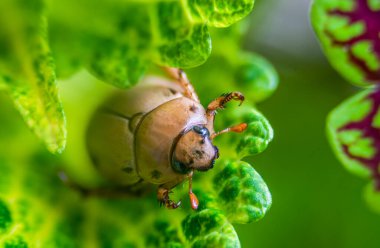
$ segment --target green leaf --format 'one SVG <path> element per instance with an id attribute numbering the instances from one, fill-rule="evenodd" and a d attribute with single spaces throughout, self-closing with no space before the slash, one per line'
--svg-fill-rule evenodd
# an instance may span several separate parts
<path id="1" fill-rule="evenodd" d="M 264 216 L 271 206 L 272 200 L 271 195 L 267 186 L 261 176 L 248 163 L 241 161 L 225 161 L 223 167 L 224 167 L 222 171 L 215 175 L 213 182 L 215 193 L 216 191 L 218 205 L 225 213 L 230 222 L 244 224 L 259 220 L 264 217 Z"/>
<path id="2" fill-rule="evenodd" d="M 14 103 L 28 125 L 46 145 L 51 152 L 60 152 L 64 149 L 66 137 L 65 119 L 58 93 L 57 85 L 55 79 L 54 65 L 47 40 L 46 27 L 47 24 L 45 19 L 42 15 L 43 9 L 42 2 L 37 0 L 29 1 L 13 1 L 8 0 L 0 2 L 0 9 L 4 10 L 1 15 L 0 22 L 9 24 L 0 26 L 0 77 L 3 82 L 1 88 L 6 89 Z"/>
<path id="3" fill-rule="evenodd" d="M 148 61 L 167 66 L 186 68 L 197 66 L 205 62 L 211 51 L 211 39 L 208 29 L 213 26 L 226 27 L 246 16 L 253 9 L 253 0 L 242 0 L 230 2 L 216 0 L 212 1 L 168 1 L 156 0 L 127 2 L 120 0 L 110 2 L 105 0 L 99 1 L 95 4 L 91 1 L 87 0 L 79 2 L 71 0 L 65 2 L 49 1 L 51 38 L 52 45 L 57 62 L 57 70 L 66 76 L 70 72 L 74 72 L 78 65 L 84 65 L 100 79 L 120 87 L 129 87 L 138 80 L 148 65 Z M 62 32 L 68 39 L 68 43 L 62 42 Z"/>
<path id="4" fill-rule="evenodd" d="M 256 155 L 264 151 L 272 140 L 274 135 L 273 130 L 267 119 L 259 112 L 254 108 L 250 106 L 247 106 L 248 103 L 239 107 L 232 106 L 228 106 L 223 112 L 219 112 L 217 118 L 221 118 L 223 120 L 217 124 L 217 130 L 240 123 L 245 123 L 248 125 L 246 130 L 241 133 L 230 133 L 216 138 L 216 142 L 221 148 L 221 154 L 230 153 L 233 151 L 230 147 L 234 147 L 235 153 L 239 158 Z"/>
<path id="5" fill-rule="evenodd" d="M 244 17 L 249 14 L 252 9 L 254 4 L 254 0 L 234 1 L 212 0 L 205 1 L 199 0 L 187 0 L 188 4 L 190 8 L 192 14 L 194 18 L 200 18 L 204 22 L 208 22 L 210 26 L 219 27 L 226 27 L 238 21 Z"/>
<path id="6" fill-rule="evenodd" d="M 228 221 L 225 217 L 220 211 L 211 209 L 206 209 L 201 211 L 194 214 L 188 216 L 182 223 L 183 231 L 187 239 L 190 243 L 191 248 L 192 247 L 240 247 L 240 243 L 237 235 L 232 225 Z"/>
<path id="7" fill-rule="evenodd" d="M 148 62 L 141 59 L 139 54 L 136 49 L 127 45 L 119 45 L 115 44 L 110 40 L 107 41 L 102 41 L 100 46 L 103 47 L 95 52 L 90 59 L 90 63 L 88 67 L 89 71 L 91 72 L 97 77 L 107 82 L 111 82 L 115 86 L 121 88 L 126 88 L 131 86 L 131 84 L 136 84 L 144 73 Z"/>
<path id="8" fill-rule="evenodd" d="M 380 11 L 378 1 L 352 0 L 343 1 L 337 0 L 314 0 L 311 13 L 311 18 L 314 29 L 320 41 L 326 55 L 333 67 L 340 73 L 350 82 L 357 85 L 364 86 L 380 83 L 380 42 L 378 35 L 380 28 L 377 24 L 380 17 Z"/>
<path id="9" fill-rule="evenodd" d="M 240 40 L 248 23 L 241 22 L 225 29 L 211 29 L 211 34 L 213 38 L 213 53 L 205 64 L 189 71 L 190 78 L 196 86 L 201 98 L 210 101 L 210 96 L 216 97 L 225 92 L 220 92 L 220 89 L 224 89 L 227 91 L 237 90 L 243 93 L 247 101 L 253 103 L 258 103 L 268 98 L 277 89 L 278 83 L 278 76 L 276 71 L 272 65 L 265 59 L 261 56 L 257 54 L 241 50 Z M 218 87 L 214 86 L 217 81 Z"/>
<path id="10" fill-rule="evenodd" d="M 13 1 L 5 0 L 0 6 L 4 13 L 1 18 L 1 23 L 10 23 L 10 25 L 0 25 L 0 90 L 7 90 L 24 119 L 37 135 L 44 140 L 49 150 L 53 152 L 60 152 L 64 149 L 66 140 L 65 119 L 55 83 L 56 73 L 60 77 L 68 77 L 84 66 L 101 80 L 121 88 L 127 88 L 137 83 L 151 62 L 161 65 L 186 68 L 197 66 L 205 62 L 211 51 L 211 40 L 208 28 L 214 26 L 228 26 L 247 15 L 253 7 L 253 1 L 241 0 L 228 3 L 221 1 L 204 2 L 190 1 L 166 1 L 158 0 L 125 2 L 121 0 L 112 1 L 100 0 L 95 4 L 91 1 L 46 1 L 48 11 L 44 10 L 45 1 L 39 0 L 26 1 L 22 0 Z"/>
<path id="11" fill-rule="evenodd" d="M 244 134 L 239 139 L 236 149 L 237 154 L 242 158 L 249 156 L 255 155 L 262 152 L 266 149 L 273 138 L 273 130 L 269 123 L 263 115 L 257 111 L 251 110 L 245 113 L 242 117 L 243 122 L 247 123 L 248 127 Z"/>
<path id="12" fill-rule="evenodd" d="M 273 66 L 265 59 L 259 55 L 251 53 L 244 53 L 239 56 L 240 58 L 239 64 L 235 71 L 235 81 L 238 86 L 244 91 L 245 97 L 251 101 L 255 102 L 260 102 L 268 98 L 277 89 L 278 81 L 278 77 L 276 72 Z"/>
<path id="13" fill-rule="evenodd" d="M 377 89 L 370 89 L 362 92 L 347 100 L 331 112 L 328 118 L 327 125 L 327 131 L 330 142 L 338 158 L 349 171 L 363 177 L 372 177 L 377 186 L 379 182 L 380 144 L 380 117 L 379 113 L 380 105 L 380 91 Z"/>

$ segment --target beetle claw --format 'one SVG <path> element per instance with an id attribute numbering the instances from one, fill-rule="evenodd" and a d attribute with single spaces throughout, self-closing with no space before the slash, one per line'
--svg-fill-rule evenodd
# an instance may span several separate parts
<path id="1" fill-rule="evenodd" d="M 178 202 L 177 203 L 171 200 L 170 201 L 169 195 L 170 193 L 174 193 L 173 192 L 163 188 L 159 188 L 158 193 L 158 199 L 160 206 L 164 206 L 169 209 L 175 209 L 181 206 L 181 200 Z"/>
<path id="2" fill-rule="evenodd" d="M 165 203 L 164 202 L 166 208 L 171 209 L 178 209 L 176 208 L 180 207 L 182 202 L 181 201 L 177 202 L 177 203 L 173 201 L 168 199 Z"/>

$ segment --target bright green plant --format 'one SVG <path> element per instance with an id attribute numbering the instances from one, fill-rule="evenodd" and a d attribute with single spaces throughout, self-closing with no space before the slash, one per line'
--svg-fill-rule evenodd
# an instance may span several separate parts
<path id="1" fill-rule="evenodd" d="M 140 1 L 80 1 L 5 0 L 0 2 L 1 23 L 10 23 L 9 27 L 0 23 L 0 88 L 10 97 L 28 125 L 52 153 L 64 153 L 54 156 L 44 151 L 22 126 L 14 125 L 15 116 L 14 112 L 2 113 L 0 120 L 7 132 L 0 134 L 0 145 L 8 148 L 0 156 L 0 246 L 11 247 L 240 247 L 240 242 L 232 224 L 253 222 L 263 218 L 271 204 L 271 196 L 267 186 L 261 177 L 244 158 L 260 153 L 266 149 L 273 136 L 271 125 L 255 107 L 256 103 L 265 99 L 277 88 L 277 76 L 271 65 L 258 55 L 241 51 L 239 40 L 245 28 L 235 25 L 228 29 L 215 29 L 229 26 L 247 15 L 253 7 L 253 1 L 195 1 L 191 0 L 173 1 L 156 0 Z M 101 101 L 116 87 L 127 88 L 135 85 L 144 74 L 156 73 L 153 64 L 185 68 L 200 66 L 188 71 L 203 103 L 229 90 L 239 90 L 245 93 L 247 99 L 243 106 L 226 108 L 224 115 L 217 116 L 217 125 L 224 126 L 231 123 L 246 122 L 249 128 L 242 134 L 233 134 L 216 140 L 223 156 L 212 171 L 195 176 L 194 189 L 200 201 L 199 209 L 193 213 L 184 200 L 184 208 L 173 211 L 159 208 L 153 193 L 136 199 L 120 198 L 115 199 L 87 196 L 65 185 L 73 182 L 87 188 L 96 187 L 103 178 L 92 167 L 85 148 L 84 134 L 91 114 Z M 185 187 L 176 187 L 174 198 L 181 198 Z M 213 52 L 211 58 L 211 35 L 213 38 Z M 2 105 L 7 106 L 7 101 L 0 98 Z"/>
<path id="2" fill-rule="evenodd" d="M 368 188 L 368 201 L 374 209 L 380 209 L 379 193 L 380 187 L 380 124 L 379 120 L 380 92 L 378 87 L 380 83 L 380 41 L 379 37 L 380 29 L 380 0 L 348 0 L 344 1 L 314 0 L 311 16 L 314 28 L 330 63 L 350 82 L 358 86 L 368 88 L 355 96 L 347 100 L 330 113 L 327 123 L 327 129 L 330 142 L 337 156 L 347 169 L 356 174 L 371 179 L 371 184 Z"/>

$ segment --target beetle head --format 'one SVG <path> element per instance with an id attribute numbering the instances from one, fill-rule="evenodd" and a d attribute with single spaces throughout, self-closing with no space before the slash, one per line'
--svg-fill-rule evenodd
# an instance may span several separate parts
<path id="1" fill-rule="evenodd" d="M 194 170 L 205 171 L 211 169 L 219 155 L 218 149 L 211 142 L 209 130 L 205 127 L 200 125 L 196 125 L 182 135 L 179 139 L 175 145 L 173 152 L 172 159 L 172 166 L 175 171 L 182 173 L 187 173 L 191 170 L 196 169 Z"/>

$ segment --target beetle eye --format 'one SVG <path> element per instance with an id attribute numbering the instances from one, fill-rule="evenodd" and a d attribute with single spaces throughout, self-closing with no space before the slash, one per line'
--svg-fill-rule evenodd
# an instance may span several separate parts
<path id="1" fill-rule="evenodd" d="M 209 134 L 209 130 L 206 128 L 202 126 L 194 126 L 192 129 L 198 134 L 202 136 L 203 137 L 207 137 L 211 134 Z"/>

